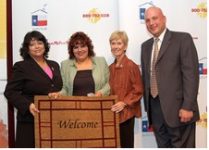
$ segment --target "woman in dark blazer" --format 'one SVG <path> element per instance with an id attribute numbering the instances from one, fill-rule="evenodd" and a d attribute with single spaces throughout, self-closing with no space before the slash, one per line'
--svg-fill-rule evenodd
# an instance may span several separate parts
<path id="1" fill-rule="evenodd" d="M 34 31 L 26 33 L 22 46 L 20 49 L 20 54 L 24 60 L 15 63 L 13 67 L 13 75 L 7 84 L 6 88 L 4 93 L 9 103 L 13 105 L 17 110 L 17 119 L 16 136 L 15 147 L 24 148 L 30 148 L 35 147 L 34 130 L 34 114 L 38 112 L 38 110 L 34 104 L 34 95 L 47 95 L 51 92 L 61 91 L 62 85 L 62 81 L 59 66 L 57 62 L 49 60 L 47 60 L 49 49 L 49 45 L 44 35 L 37 31 Z"/>

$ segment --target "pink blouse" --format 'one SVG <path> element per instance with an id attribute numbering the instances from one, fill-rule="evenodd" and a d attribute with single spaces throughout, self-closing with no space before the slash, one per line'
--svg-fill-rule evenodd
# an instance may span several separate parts
<path id="1" fill-rule="evenodd" d="M 49 66 L 48 66 L 44 68 L 43 69 L 48 76 L 52 79 L 53 78 L 53 74 Z"/>

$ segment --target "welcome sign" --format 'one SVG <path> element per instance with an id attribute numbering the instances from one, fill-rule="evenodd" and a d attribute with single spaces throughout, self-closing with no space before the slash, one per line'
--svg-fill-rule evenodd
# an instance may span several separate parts
<path id="1" fill-rule="evenodd" d="M 40 113 L 35 116 L 35 143 L 36 147 L 41 148 L 87 148 L 92 147 L 97 148 L 101 147 L 106 148 L 113 148 L 120 147 L 119 138 L 119 126 L 118 115 L 110 110 L 112 105 L 116 103 L 117 96 L 99 97 L 71 96 L 63 97 L 56 99 L 50 99 L 46 96 L 35 96 L 35 106 L 39 109 Z"/>

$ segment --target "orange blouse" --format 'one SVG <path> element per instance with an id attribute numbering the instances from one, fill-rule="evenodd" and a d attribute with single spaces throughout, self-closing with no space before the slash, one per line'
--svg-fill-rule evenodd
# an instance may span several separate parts
<path id="1" fill-rule="evenodd" d="M 120 112 L 120 123 L 124 122 L 129 119 L 135 116 L 136 117 L 141 117 L 141 112 L 140 99 L 142 98 L 143 92 L 143 87 L 139 66 L 137 65 L 125 55 L 118 66 L 116 66 L 116 63 L 112 63 L 109 67 L 110 71 L 110 78 L 109 82 L 111 89 L 111 95 L 117 95 L 118 97 L 118 101 L 122 101 L 128 105 Z"/>

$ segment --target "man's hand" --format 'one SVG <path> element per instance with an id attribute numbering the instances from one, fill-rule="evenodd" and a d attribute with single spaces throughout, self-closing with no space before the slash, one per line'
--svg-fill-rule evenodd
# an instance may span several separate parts
<path id="1" fill-rule="evenodd" d="M 185 123 L 191 120 L 193 116 L 193 111 L 186 110 L 184 109 L 180 109 L 179 112 L 180 121 L 182 122 L 186 122 Z"/>

